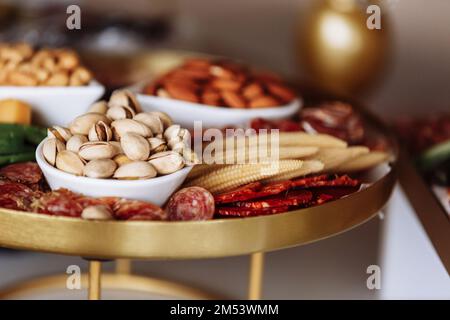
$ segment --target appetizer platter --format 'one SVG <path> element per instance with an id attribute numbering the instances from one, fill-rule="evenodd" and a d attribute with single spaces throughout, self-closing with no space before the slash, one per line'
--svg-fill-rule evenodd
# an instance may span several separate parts
<path id="1" fill-rule="evenodd" d="M 343 232 L 370 219 L 386 204 L 395 183 L 397 146 L 389 131 L 376 119 L 363 111 L 354 103 L 338 99 L 317 99 L 306 92 L 296 93 L 275 76 L 258 77 L 234 63 L 199 58 L 187 60 L 165 76 L 146 86 L 141 93 L 126 89 L 116 90 L 108 99 L 95 102 L 64 123 L 52 123 L 45 128 L 29 127 L 40 131 L 31 140 L 37 163 L 32 159 L 5 161 L 0 170 L 0 245 L 6 247 L 80 256 L 97 262 L 102 259 L 172 259 L 205 258 L 252 254 L 260 268 L 263 252 L 309 243 Z M 200 131 L 192 128 L 190 120 L 180 122 L 180 115 L 190 114 L 188 103 L 197 103 L 213 112 L 224 110 L 239 111 L 246 115 L 233 122 L 205 123 Z M 210 88 L 218 79 L 229 84 L 240 79 L 239 86 L 233 89 Z M 267 117 L 251 112 L 257 110 L 290 110 L 287 114 Z M 194 87 L 195 98 L 186 99 L 176 94 Z M 219 140 L 204 139 L 208 131 L 223 134 Z M 198 71 L 207 66 L 208 78 L 199 78 Z M 20 126 L 15 119 L 6 119 L 6 126 Z M 182 103 L 175 113 L 169 104 L 175 101 Z M 214 103 L 206 99 L 207 90 L 217 98 Z M 142 96 L 162 99 L 156 103 L 146 100 Z M 262 156 L 261 150 L 270 150 L 268 158 Z M 245 133 L 241 135 L 228 135 L 229 131 Z M 207 153 L 217 141 L 220 146 Z M 287 102 L 296 104 L 295 108 L 290 109 Z"/>
<path id="2" fill-rule="evenodd" d="M 440 114 L 417 119 L 411 118 L 397 120 L 395 128 L 399 137 L 405 144 L 400 158 L 401 168 L 399 172 L 399 180 L 406 193 L 446 269 L 450 274 L 450 252 L 449 248 L 450 236 L 450 114 Z M 421 197 L 417 197 L 420 193 Z"/>

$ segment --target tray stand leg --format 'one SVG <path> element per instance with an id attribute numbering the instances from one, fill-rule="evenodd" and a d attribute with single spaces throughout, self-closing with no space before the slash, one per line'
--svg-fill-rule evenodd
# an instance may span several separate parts
<path id="1" fill-rule="evenodd" d="M 261 299 L 262 295 L 262 287 L 264 267 L 264 252 L 259 252 L 251 254 L 250 259 L 249 283 L 248 294 L 248 300 L 257 300 Z"/>
<path id="2" fill-rule="evenodd" d="M 89 262 L 89 268 L 88 291 L 88 299 L 91 300 L 100 300 L 101 298 L 101 282 L 102 264 L 100 261 L 92 260 L 90 261 Z"/>
<path id="3" fill-rule="evenodd" d="M 115 268 L 115 272 L 118 274 L 126 275 L 130 275 L 132 271 L 132 264 L 131 260 L 127 259 L 117 259 L 116 261 Z"/>

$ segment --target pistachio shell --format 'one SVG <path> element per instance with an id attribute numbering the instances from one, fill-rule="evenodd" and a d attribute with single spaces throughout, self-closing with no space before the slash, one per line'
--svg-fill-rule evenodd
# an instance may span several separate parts
<path id="1" fill-rule="evenodd" d="M 158 134 L 163 133 L 164 129 L 164 127 L 163 123 L 158 115 L 153 114 L 149 113 L 140 113 L 135 116 L 134 117 L 133 119 L 142 123 L 149 127 L 154 135 Z"/>
<path id="2" fill-rule="evenodd" d="M 146 113 L 153 114 L 159 117 L 163 124 L 164 129 L 166 129 L 172 125 L 173 123 L 173 122 L 170 116 L 166 113 L 159 111 L 152 111 Z"/>
<path id="3" fill-rule="evenodd" d="M 56 138 L 49 138 L 44 142 L 42 151 L 43 155 L 46 160 L 50 165 L 55 166 L 57 154 L 60 152 L 65 150 L 65 146 L 63 142 Z"/>
<path id="4" fill-rule="evenodd" d="M 121 119 L 113 121 L 111 125 L 115 139 L 119 141 L 122 136 L 126 133 L 135 133 L 146 138 L 153 136 L 151 130 L 145 125 L 135 120 L 129 119 Z"/>
<path id="5" fill-rule="evenodd" d="M 81 158 L 88 161 L 92 160 L 103 159 L 109 159 L 113 158 L 116 154 L 115 153 L 115 149 L 112 145 L 107 142 L 97 141 L 99 142 L 88 142 L 83 144 L 80 148 L 78 153 Z"/>
<path id="6" fill-rule="evenodd" d="M 67 150 L 72 151 L 78 153 L 82 144 L 88 142 L 88 140 L 86 137 L 79 134 L 75 134 L 68 140 L 66 144 L 66 148 Z"/>
<path id="7" fill-rule="evenodd" d="M 150 157 L 149 163 L 152 164 L 158 173 L 163 175 L 172 173 L 177 171 L 183 168 L 185 164 L 185 160 L 179 153 L 172 151 L 168 151 L 155 154 Z"/>
<path id="8" fill-rule="evenodd" d="M 109 144 L 113 146 L 116 154 L 119 155 L 124 153 L 122 147 L 121 148 L 121 143 L 118 141 L 109 141 Z"/>
<path id="9" fill-rule="evenodd" d="M 101 121 L 100 121 L 96 123 L 90 128 L 88 136 L 90 142 L 91 141 L 108 141 L 112 139 L 112 132 L 109 126 L 105 122 Z"/>
<path id="10" fill-rule="evenodd" d="M 164 139 L 155 137 L 153 137 L 148 139 L 149 144 L 151 153 L 155 153 L 162 152 L 167 150 L 167 145 Z"/>
<path id="11" fill-rule="evenodd" d="M 88 113 L 95 113 L 106 114 L 108 107 L 107 103 L 105 100 L 101 100 L 101 101 L 96 102 L 90 106 L 89 110 L 88 108 Z"/>
<path id="12" fill-rule="evenodd" d="M 150 146 L 148 141 L 143 137 L 137 134 L 133 133 L 125 133 L 121 138 L 121 145 L 124 152 L 126 156 L 132 160 L 148 160 L 150 153 Z"/>
<path id="13" fill-rule="evenodd" d="M 77 154 L 71 151 L 65 150 L 60 152 L 59 152 L 56 157 L 56 167 L 61 170 L 75 175 L 79 175 L 79 176 L 83 175 L 84 164 L 83 162 Z"/>
<path id="14" fill-rule="evenodd" d="M 51 138 L 56 138 L 64 143 L 65 143 L 70 139 L 72 135 L 69 129 L 62 127 L 58 126 L 54 126 L 50 128 L 48 128 L 48 137 Z"/>
<path id="15" fill-rule="evenodd" d="M 85 135 L 74 135 L 67 141 L 66 145 L 66 149 L 73 152 L 78 153 L 80 146 L 85 143 L 89 141 L 88 140 Z"/>
<path id="16" fill-rule="evenodd" d="M 113 159 L 118 166 L 120 166 L 124 164 L 132 162 L 132 160 L 128 158 L 125 154 L 120 154 L 116 156 Z"/>
<path id="17" fill-rule="evenodd" d="M 117 90 L 112 93 L 112 94 L 109 101 L 109 105 L 110 107 L 117 106 L 127 106 L 131 108 L 136 112 L 134 113 L 138 113 L 142 112 L 142 109 L 134 94 L 128 90 Z"/>
<path id="18" fill-rule="evenodd" d="M 114 120 L 127 119 L 131 119 L 135 116 L 135 112 L 131 107 L 127 106 L 113 106 L 108 109 L 108 110 L 106 114 L 108 118 L 109 118 L 114 121 Z"/>
<path id="19" fill-rule="evenodd" d="M 190 134 L 188 130 L 180 127 L 180 125 L 173 125 L 171 126 L 165 130 L 164 135 L 164 136 L 168 142 L 169 141 L 173 139 L 180 138 L 182 141 L 187 142 L 190 140 Z"/>
<path id="20" fill-rule="evenodd" d="M 108 159 L 100 159 L 98 160 L 93 160 L 87 163 L 84 168 L 84 175 L 91 178 L 108 178 L 112 177 L 113 174 L 117 167 L 117 165 L 115 161 Z"/>
<path id="21" fill-rule="evenodd" d="M 95 206 L 89 206 L 83 209 L 81 216 L 81 218 L 88 220 L 113 220 L 113 214 L 111 210 L 111 209 L 104 205 L 97 205 Z"/>
<path id="22" fill-rule="evenodd" d="M 187 147 L 182 150 L 182 155 L 185 160 L 186 165 L 191 166 L 198 164 L 200 164 L 200 160 L 198 157 L 198 156 L 191 148 Z"/>
<path id="23" fill-rule="evenodd" d="M 84 135 L 88 135 L 91 128 L 94 124 L 100 121 L 102 121 L 109 125 L 110 121 L 106 116 L 106 115 L 98 113 L 88 113 L 83 115 L 82 115 L 74 119 L 69 126 L 70 131 L 73 135 L 77 134 Z"/>
<path id="24" fill-rule="evenodd" d="M 114 173 L 114 178 L 121 179 L 126 179 L 130 180 L 137 179 L 146 179 L 156 177 L 157 173 L 154 167 L 149 163 L 145 161 L 135 161 L 121 165 Z"/>

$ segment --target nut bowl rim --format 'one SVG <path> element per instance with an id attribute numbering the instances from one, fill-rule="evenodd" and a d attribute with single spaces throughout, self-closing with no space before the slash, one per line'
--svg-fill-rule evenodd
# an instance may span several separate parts
<path id="1" fill-rule="evenodd" d="M 188 175 L 192 168 L 192 166 L 187 166 L 173 173 L 148 179 L 124 180 L 113 179 L 109 178 L 107 179 L 93 178 L 82 176 L 77 176 L 63 171 L 54 167 L 48 163 L 44 158 L 42 150 L 44 143 L 50 138 L 46 138 L 37 146 L 35 154 L 36 161 L 43 173 L 48 172 L 63 177 L 77 181 L 82 181 L 86 183 L 100 184 L 105 183 L 113 183 L 119 187 L 127 187 L 131 186 L 136 187 L 140 184 L 144 187 L 148 187 L 150 183 L 163 183 L 167 181 L 183 177 Z"/>

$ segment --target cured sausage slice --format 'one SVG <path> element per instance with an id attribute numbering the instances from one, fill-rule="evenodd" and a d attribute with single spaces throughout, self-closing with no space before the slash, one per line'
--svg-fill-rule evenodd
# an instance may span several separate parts
<path id="1" fill-rule="evenodd" d="M 208 220 L 213 218 L 215 207 L 214 198 L 210 192 L 203 188 L 199 187 L 189 187 L 180 190 L 173 195 L 169 201 L 167 206 L 167 210 L 170 220 Z"/>

